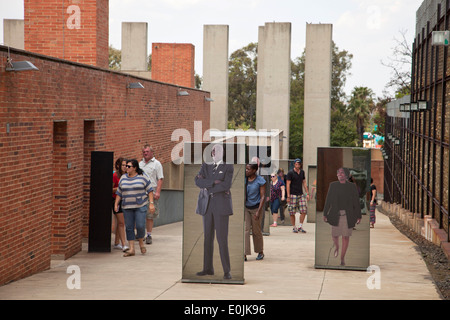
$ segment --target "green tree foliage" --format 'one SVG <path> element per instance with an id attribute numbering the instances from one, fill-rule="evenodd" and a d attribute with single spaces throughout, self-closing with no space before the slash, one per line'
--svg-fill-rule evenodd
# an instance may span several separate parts
<path id="1" fill-rule="evenodd" d="M 304 116 L 304 91 L 305 59 L 305 51 L 300 58 L 299 56 L 291 62 L 291 83 L 290 106 L 290 115 L 289 138 L 290 145 L 289 154 L 289 158 L 293 159 L 296 158 L 303 158 L 303 138 Z"/>
<path id="2" fill-rule="evenodd" d="M 366 87 L 355 87 L 352 91 L 352 93 L 347 110 L 351 115 L 354 119 L 358 136 L 358 145 L 362 147 L 363 141 L 363 137 L 366 125 L 368 120 L 370 120 L 369 114 L 370 116 L 371 111 L 374 107 L 374 103 L 373 94 L 372 90 Z"/>
<path id="3" fill-rule="evenodd" d="M 250 43 L 249 45 L 232 53 L 229 62 L 229 114 L 228 125 L 229 129 L 238 128 L 255 128 L 256 116 L 256 90 L 257 68 L 257 43 Z M 331 141 L 333 146 L 355 146 L 357 139 L 356 129 L 353 119 L 345 108 L 343 100 L 345 99 L 344 86 L 351 67 L 352 54 L 340 49 L 333 43 L 332 52 L 332 79 L 331 110 L 332 114 Z M 301 56 L 294 59 L 291 63 L 291 85 L 290 108 L 290 143 L 289 158 L 303 157 L 303 130 L 304 108 L 304 83 L 305 61 L 305 51 Z"/>
<path id="4" fill-rule="evenodd" d="M 119 71 L 121 68 L 121 50 L 115 49 L 111 44 L 109 47 L 109 69 Z"/>
<path id="5" fill-rule="evenodd" d="M 345 109 L 344 101 L 345 97 L 344 86 L 351 67 L 351 61 L 354 56 L 347 51 L 339 49 L 333 41 L 332 46 L 332 75 L 331 98 L 331 123 L 330 142 L 331 146 L 354 146 L 357 140 L 356 129 L 349 114 Z M 304 98 L 305 52 L 301 56 L 293 60 L 291 64 L 291 98 L 290 121 L 290 143 L 289 158 L 303 157 L 303 138 Z"/>
<path id="6" fill-rule="evenodd" d="M 229 60 L 229 91 L 228 114 L 228 121 L 232 127 L 248 127 L 255 128 L 256 118 L 256 91 L 257 69 L 257 43 L 250 43 L 249 45 L 232 53 Z"/>

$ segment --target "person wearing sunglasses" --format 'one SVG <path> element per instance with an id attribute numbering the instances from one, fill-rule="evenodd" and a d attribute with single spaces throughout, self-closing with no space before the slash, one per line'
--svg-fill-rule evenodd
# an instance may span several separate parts
<path id="1" fill-rule="evenodd" d="M 275 172 L 271 174 L 270 192 L 270 206 L 273 219 L 273 223 L 270 227 L 277 227 L 278 213 L 281 206 L 281 202 L 286 200 L 285 199 L 285 187 L 283 181 L 280 180 L 277 174 L 277 172 Z"/>
<path id="2" fill-rule="evenodd" d="M 124 215 L 127 239 L 129 243 L 129 250 L 125 252 L 124 257 L 135 256 L 135 251 L 134 244 L 137 237 L 140 248 L 142 254 L 146 253 L 144 242 L 146 223 L 146 215 L 148 210 L 151 212 L 155 210 L 153 196 L 153 189 L 151 186 L 150 179 L 143 172 L 135 158 L 126 162 L 127 173 L 121 177 L 116 193 L 115 209 L 116 213 L 119 209 L 119 204 L 121 200 L 122 208 Z M 137 231 L 137 235 L 135 235 L 135 226 Z"/>

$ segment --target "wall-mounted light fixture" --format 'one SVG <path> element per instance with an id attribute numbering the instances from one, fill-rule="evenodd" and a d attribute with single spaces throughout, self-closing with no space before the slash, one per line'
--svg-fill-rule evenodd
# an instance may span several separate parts
<path id="1" fill-rule="evenodd" d="M 127 86 L 127 88 L 132 89 L 140 89 L 145 87 L 139 82 L 135 82 L 133 83 L 129 83 Z"/>
<path id="2" fill-rule="evenodd" d="M 450 43 L 450 31 L 433 31 L 432 34 L 432 45 L 434 46 L 439 45 L 448 46 Z"/>
<path id="3" fill-rule="evenodd" d="M 180 96 L 189 96 L 189 93 L 188 92 L 183 90 L 182 92 L 181 88 L 179 91 L 178 89 L 177 95 Z"/>
<path id="4" fill-rule="evenodd" d="M 9 59 L 8 58 L 7 64 L 6 71 L 25 71 L 34 70 L 38 71 L 39 69 L 30 62 L 28 61 L 20 61 L 14 62 Z"/>
<path id="5" fill-rule="evenodd" d="M 430 110 L 431 108 L 431 101 L 425 101 L 421 100 L 419 101 L 418 102 L 418 109 L 419 111 L 423 111 Z"/>
<path id="6" fill-rule="evenodd" d="M 215 100 L 211 98 L 205 96 L 205 101 L 212 102 Z"/>
<path id="7" fill-rule="evenodd" d="M 405 112 L 410 112 L 411 111 L 411 107 L 410 103 L 405 103 L 404 106 Z"/>
<path id="8" fill-rule="evenodd" d="M 415 103 L 411 103 L 410 105 L 410 109 L 412 113 L 413 112 L 420 110 L 418 108 L 418 104 L 416 101 Z"/>

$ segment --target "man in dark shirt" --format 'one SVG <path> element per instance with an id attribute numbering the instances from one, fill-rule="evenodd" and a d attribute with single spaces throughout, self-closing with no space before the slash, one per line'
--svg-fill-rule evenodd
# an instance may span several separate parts
<path id="1" fill-rule="evenodd" d="M 302 168 L 302 163 L 301 159 L 297 158 L 294 162 L 294 169 L 288 172 L 286 179 L 286 185 L 288 208 L 293 229 L 293 233 L 303 232 L 301 233 L 306 233 L 302 226 L 306 216 L 307 210 L 306 201 L 309 200 L 309 196 L 307 193 L 307 187 L 306 183 L 305 174 Z M 300 213 L 300 222 L 298 230 L 296 224 L 296 213 Z M 306 200 L 303 192 L 303 187 L 306 192 Z"/>

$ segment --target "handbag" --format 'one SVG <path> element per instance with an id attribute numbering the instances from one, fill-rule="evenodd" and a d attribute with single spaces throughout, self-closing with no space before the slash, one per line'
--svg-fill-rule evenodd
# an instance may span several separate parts
<path id="1" fill-rule="evenodd" d="M 201 188 L 199 193 L 198 198 L 197 204 L 196 213 L 202 215 L 203 217 L 206 213 L 209 201 L 209 194 L 207 189 L 205 188 Z"/>

